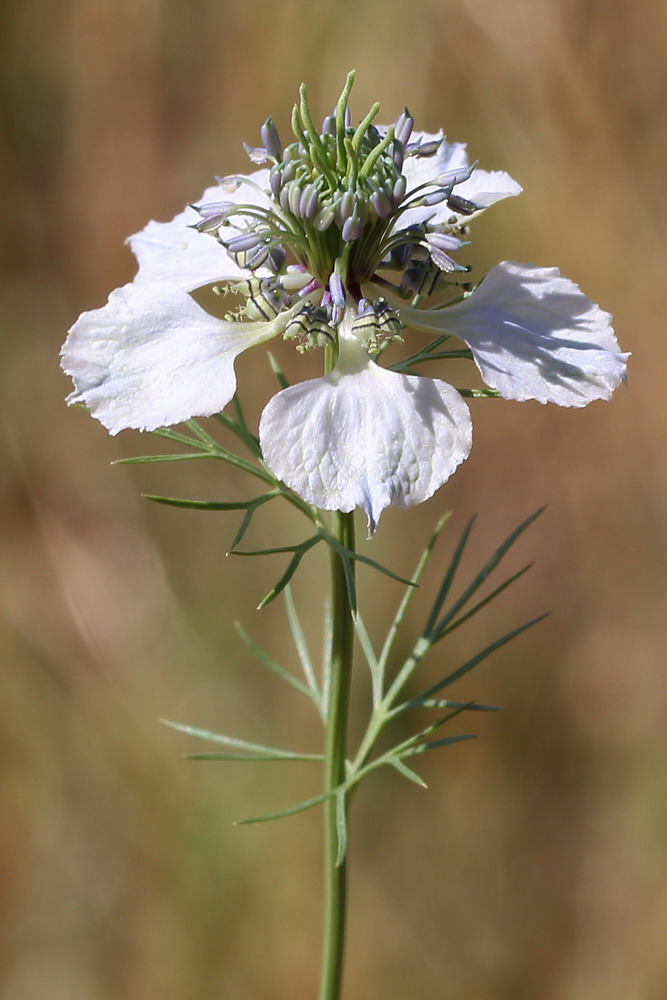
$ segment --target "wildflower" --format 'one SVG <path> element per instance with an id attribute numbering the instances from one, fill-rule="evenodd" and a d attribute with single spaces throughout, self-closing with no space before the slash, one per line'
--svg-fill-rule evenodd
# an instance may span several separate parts
<path id="1" fill-rule="evenodd" d="M 373 125 L 379 109 L 376 104 L 356 129 L 351 126 L 348 100 L 354 74 L 350 74 L 334 113 L 315 128 L 304 88 L 291 120 L 295 140 L 284 148 L 271 118 L 261 128 L 262 146 L 246 149 L 258 171 L 226 178 L 168 223 L 151 222 L 128 241 L 139 263 L 133 282 L 111 293 L 107 306 L 82 314 L 73 326 L 63 350 L 63 369 L 74 378 L 75 389 L 68 402 L 83 402 L 113 435 L 125 427 L 149 430 L 220 411 L 235 393 L 234 361 L 242 351 L 278 336 L 295 341 L 299 351 L 323 346 L 328 363 L 324 376 L 283 389 L 267 402 L 258 431 L 264 459 L 275 475 L 310 503 L 327 510 L 364 509 L 372 533 L 383 510 L 390 505 L 405 507 L 428 499 L 470 453 L 471 417 L 463 397 L 446 382 L 411 374 L 405 363 L 383 368 L 377 360 L 406 327 L 436 336 L 439 345 L 452 335 L 462 340 L 487 385 L 505 398 L 580 407 L 611 394 L 625 376 L 627 355 L 620 353 L 608 316 L 556 270 L 503 261 L 474 288 L 457 256 L 468 240 L 470 222 L 493 203 L 520 193 L 521 187 L 504 172 L 487 172 L 468 162 L 465 145 L 416 131 L 407 109 L 389 129 Z M 189 294 L 206 286 L 233 298 L 237 307 L 220 319 Z M 428 346 L 412 358 L 413 365 L 429 357 Z"/>

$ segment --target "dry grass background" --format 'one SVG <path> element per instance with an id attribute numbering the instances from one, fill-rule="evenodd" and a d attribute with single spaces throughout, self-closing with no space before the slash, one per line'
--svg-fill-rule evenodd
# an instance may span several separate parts
<path id="1" fill-rule="evenodd" d="M 582 412 L 482 400 L 474 404 L 476 443 L 471 459 L 430 503 L 409 512 L 388 512 L 368 552 L 406 573 L 441 510 L 455 511 L 442 553 L 472 511 L 480 515 L 470 566 L 528 512 L 547 501 L 550 509 L 522 541 L 515 561 L 535 559 L 532 573 L 448 649 L 454 663 L 510 626 L 551 607 L 552 617 L 468 678 L 459 693 L 507 705 L 507 713 L 478 720 L 482 738 L 426 761 L 427 794 L 387 774 L 368 785 L 354 815 L 352 929 L 346 997 L 372 1000 L 661 1000 L 667 995 L 666 616 L 664 340 L 667 8 L 655 0 L 495 0 L 425 0 L 411 8 L 395 0 L 240 2 L 229 0 L 40 0 L 1 8 L 0 113 L 6 139 L 0 157 L 3 334 L 0 589 L 3 777 L 0 846 L 2 1000 L 308 1000 L 314 996 L 319 947 L 320 837 L 316 813 L 257 828 L 233 828 L 232 819 L 312 793 L 319 778 L 306 767 L 195 765 L 180 760 L 186 741 L 156 724 L 161 715 L 273 742 L 317 746 L 317 729 L 304 706 L 252 663 L 229 625 L 235 617 L 278 654 L 286 641 L 282 608 L 253 611 L 273 564 L 224 558 L 233 527 L 226 517 L 152 508 L 138 497 L 142 490 L 222 499 L 247 495 L 248 484 L 215 467 L 111 468 L 111 460 L 146 450 L 146 441 L 129 432 L 113 440 L 83 413 L 66 409 L 56 354 L 68 324 L 134 273 L 123 239 L 151 218 L 168 219 L 219 173 L 246 168 L 242 145 L 270 112 L 285 129 L 298 84 L 307 80 L 317 113 L 328 110 L 349 67 L 359 70 L 352 106 L 359 115 L 377 98 L 387 122 L 407 103 L 422 129 L 444 128 L 487 167 L 506 169 L 525 186 L 523 198 L 498 206 L 475 226 L 475 259 L 481 270 L 502 258 L 557 265 L 614 315 L 623 349 L 634 351 L 629 389 Z M 239 364 L 241 384 L 255 414 L 274 386 L 257 351 Z M 379 631 L 399 591 L 362 573 L 370 626 Z M 313 557 L 296 589 L 316 643 L 320 564 Z M 298 530 L 285 513 L 283 522 L 259 520 L 252 539 L 259 544 Z M 442 665 L 437 655 L 425 667 L 433 679 Z"/>

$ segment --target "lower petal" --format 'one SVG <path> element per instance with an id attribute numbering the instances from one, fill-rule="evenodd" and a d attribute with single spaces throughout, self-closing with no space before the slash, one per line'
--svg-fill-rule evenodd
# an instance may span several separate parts
<path id="1" fill-rule="evenodd" d="M 275 335 L 274 323 L 248 324 L 226 322 L 209 315 L 186 293 L 168 284 L 154 283 L 145 285 L 130 284 L 113 291 L 105 307 L 82 314 L 72 328 L 62 351 L 62 369 L 74 379 L 75 389 L 67 402 L 85 404 L 96 418 L 113 434 L 125 428 L 149 430 L 220 411 L 233 396 L 235 389 L 234 360 L 242 351 Z"/>
<path id="2" fill-rule="evenodd" d="M 359 370 L 347 374 L 335 370 L 327 376 L 293 386 L 278 393 L 268 402 L 260 421 L 260 441 L 265 460 L 275 474 L 306 501 L 322 509 L 348 512 L 359 506 L 365 511 L 372 535 L 383 510 L 390 505 L 405 507 L 427 500 L 467 456 L 473 439 L 468 408 L 458 393 L 442 381 L 393 373 L 369 361 Z"/>

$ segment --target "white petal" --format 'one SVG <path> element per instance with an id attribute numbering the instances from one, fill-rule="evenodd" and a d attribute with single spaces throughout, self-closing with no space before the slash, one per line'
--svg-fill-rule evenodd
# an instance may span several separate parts
<path id="1" fill-rule="evenodd" d="M 522 188 L 510 175 L 503 171 L 487 171 L 476 168 L 470 178 L 457 185 L 454 193 L 471 201 L 483 209 L 489 207 L 497 202 L 506 198 L 521 194 Z"/>
<path id="2" fill-rule="evenodd" d="M 557 268 L 535 268 L 525 264 L 503 262 L 492 269 L 472 295 L 459 304 L 433 311 L 400 309 L 403 322 L 422 330 L 435 333 L 447 331 L 459 337 L 468 345 L 485 382 L 506 398 L 519 400 L 534 399 L 566 406 L 580 407 L 598 398 L 608 399 L 626 375 L 626 354 L 621 354 L 610 323 L 612 317 L 589 300 L 573 282 L 561 276 Z"/>
<path id="3" fill-rule="evenodd" d="M 407 157 L 404 166 L 408 193 L 422 184 L 432 181 L 445 172 L 468 166 L 467 146 L 462 143 L 450 143 L 444 139 L 438 151 L 433 157 Z M 475 203 L 482 210 L 505 198 L 518 195 L 522 190 L 521 186 L 503 171 L 487 171 L 476 168 L 469 179 L 456 185 L 454 193 Z M 426 221 L 433 225 L 446 224 L 455 216 L 459 222 L 466 221 L 480 213 L 464 215 L 454 211 L 443 202 L 435 206 L 410 209 L 401 216 L 398 225 L 401 229 Z M 413 133 L 413 142 L 421 135 L 424 142 L 443 137 L 441 132 L 436 134 Z"/>
<path id="4" fill-rule="evenodd" d="M 403 170 L 407 183 L 407 196 L 423 184 L 434 182 L 436 178 L 446 171 L 469 165 L 465 143 L 448 143 L 441 132 L 435 133 L 413 132 L 410 142 L 415 143 L 421 138 L 424 143 L 439 139 L 443 140 L 436 154 L 430 157 L 420 157 L 412 156 L 406 157 Z M 403 229 L 430 220 L 437 222 L 445 221 L 454 214 L 445 205 L 441 204 L 434 206 L 409 209 L 401 215 L 396 228 Z"/>
<path id="5" fill-rule="evenodd" d="M 185 292 L 216 281 L 237 280 L 247 277 L 248 273 L 237 265 L 214 236 L 190 228 L 202 219 L 195 209 L 188 206 L 168 223 L 150 221 L 142 231 L 129 237 L 127 241 L 138 261 L 139 269 L 134 281 L 137 285 L 157 281 L 169 282 Z M 207 189 L 197 204 L 225 201 L 240 204 L 266 205 L 269 201 L 250 185 L 242 184 L 232 191 L 219 185 Z M 268 185 L 268 170 L 262 170 L 248 176 L 259 187 Z M 230 237 L 238 230 L 233 226 L 229 226 Z M 255 273 L 260 277 L 267 272 L 259 268 Z"/>
<path id="6" fill-rule="evenodd" d="M 112 434 L 126 428 L 149 430 L 220 411 L 232 397 L 235 390 L 234 359 L 245 349 L 266 340 L 280 332 L 278 320 L 268 323 L 231 323 L 209 316 L 189 295 L 169 284 L 155 282 L 147 285 L 129 284 L 111 293 L 107 306 L 81 315 L 72 328 L 62 351 L 62 368 L 74 378 L 75 390 L 68 399 L 69 403 L 83 402 Z"/>
<path id="7" fill-rule="evenodd" d="M 468 408 L 457 392 L 445 383 L 431 379 L 397 374 L 377 366 L 364 354 L 357 357 L 357 363 L 346 363 L 344 372 L 337 368 L 327 376 L 283 389 L 268 402 L 260 421 L 260 441 L 265 460 L 274 473 L 306 501 L 322 509 L 348 512 L 359 506 L 366 512 L 371 535 L 383 510 L 390 505 L 405 507 L 427 500 L 466 457 L 471 447 L 471 423 Z"/>

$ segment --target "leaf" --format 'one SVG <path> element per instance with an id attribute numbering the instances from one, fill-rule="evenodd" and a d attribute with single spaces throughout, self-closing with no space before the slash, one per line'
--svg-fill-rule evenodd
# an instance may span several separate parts
<path id="1" fill-rule="evenodd" d="M 309 689 L 318 707 L 321 703 L 321 698 L 312 663 L 307 646 L 304 634 L 299 621 L 289 584 L 285 589 L 285 603 L 289 626 L 296 651 Z"/>
<path id="2" fill-rule="evenodd" d="M 403 752 L 401 756 L 411 756 L 437 748 L 477 738 L 476 734 L 459 734 L 440 739 L 424 744 L 419 744 Z"/>
<path id="3" fill-rule="evenodd" d="M 483 704 L 475 702 L 471 702 L 465 703 L 443 699 L 415 699 L 401 708 L 415 707 L 454 708 L 460 708 L 464 710 L 475 711 L 493 712 L 502 710 L 501 706 Z"/>
<path id="4" fill-rule="evenodd" d="M 266 502 L 280 495 L 279 490 L 274 490 L 255 499 L 248 507 L 239 527 L 234 536 L 230 545 L 230 553 L 235 552 L 237 546 L 243 538 L 251 523 L 253 517 L 257 510 Z"/>
<path id="5" fill-rule="evenodd" d="M 532 567 L 532 563 L 527 565 L 508 578 L 481 601 L 458 619 L 438 633 L 438 639 L 439 639 L 450 633 L 472 617 L 479 611 L 494 600 L 502 592 Z"/>
<path id="6" fill-rule="evenodd" d="M 535 511 L 512 531 L 493 554 L 463 593 L 439 622 L 435 626 L 432 615 L 429 621 L 431 625 L 430 631 L 434 631 L 438 638 L 442 636 L 447 625 L 465 605 L 485 581 L 519 537 L 546 508 L 542 507 Z"/>
<path id="7" fill-rule="evenodd" d="M 264 597 L 258 606 L 257 610 L 260 610 L 274 600 L 278 595 L 287 585 L 295 573 L 303 557 L 320 539 L 319 534 L 303 543 L 294 550 L 294 554 L 285 571 L 274 586 Z"/>
<path id="8" fill-rule="evenodd" d="M 247 818 L 236 822 L 234 825 L 247 825 L 264 822 L 289 816 L 316 806 L 330 798 L 336 794 L 336 789 L 329 792 L 322 793 L 310 799 L 302 801 L 293 806 L 274 812 Z"/>
<path id="9" fill-rule="evenodd" d="M 179 443 L 189 447 L 199 448 L 199 442 L 195 439 L 170 428 L 163 427 L 155 429 L 151 433 L 158 437 L 168 440 L 174 443 Z"/>
<path id="10" fill-rule="evenodd" d="M 425 781 L 414 771 L 410 768 L 398 757 L 388 756 L 385 762 L 392 766 L 404 776 L 422 788 L 426 788 L 428 787 Z"/>
<path id="11" fill-rule="evenodd" d="M 418 696 L 417 699 L 412 699 L 406 704 L 411 705 L 430 697 L 459 678 L 472 669 L 485 658 L 522 633 L 548 616 L 549 612 L 542 614 L 507 633 L 500 638 L 483 649 L 480 653 L 473 657 L 456 670 Z"/>
<path id="12" fill-rule="evenodd" d="M 445 574 L 440 588 L 433 603 L 430 615 L 424 627 L 423 634 L 429 637 L 434 629 L 437 618 L 448 596 L 475 521 L 477 516 L 473 516 L 464 528 Z"/>
<path id="13" fill-rule="evenodd" d="M 179 732 L 212 742 L 259 754 L 268 754 L 274 757 L 278 756 L 285 760 L 322 760 L 321 755 L 305 754 L 275 748 L 260 744 L 253 743 L 210 731 L 164 719 L 158 720 L 166 726 Z"/>
<path id="14" fill-rule="evenodd" d="M 313 692 L 297 678 L 260 648 L 245 631 L 239 622 L 235 622 L 235 627 L 241 639 L 261 664 L 295 689 L 301 693 L 312 699 L 313 697 Z"/>
<path id="15" fill-rule="evenodd" d="M 180 499 L 147 494 L 141 494 L 142 498 L 161 504 L 182 508 L 212 511 L 231 511 L 246 510 L 250 508 L 254 508 L 279 494 L 272 492 L 254 499 L 245 501 L 227 502 L 220 502 Z"/>
<path id="16" fill-rule="evenodd" d="M 324 759 L 323 755 L 300 754 L 294 753 L 285 753 L 279 752 L 274 754 L 262 753 L 258 753 L 238 754 L 221 752 L 219 753 L 192 753 L 184 755 L 185 759 L 192 760 L 221 761 L 293 761 L 322 762 Z"/>
<path id="17" fill-rule="evenodd" d="M 267 354 L 270 366 L 273 373 L 276 377 L 281 389 L 288 388 L 290 384 L 283 372 L 277 360 L 272 352 L 268 351 Z"/>
<path id="18" fill-rule="evenodd" d="M 162 455 L 150 455 L 130 457 L 115 460 L 110 464 L 115 465 L 147 464 L 152 463 L 184 461 L 198 459 L 207 459 L 212 457 L 208 452 L 200 452 L 198 453 L 168 454 Z"/>
<path id="19" fill-rule="evenodd" d="M 218 442 L 193 419 L 186 422 L 186 426 L 190 429 L 199 440 L 208 450 L 217 451 L 219 447 Z"/>
<path id="20" fill-rule="evenodd" d="M 379 662 L 369 635 L 361 616 L 357 615 L 354 622 L 356 633 L 371 675 L 372 689 L 372 702 L 374 707 L 378 706 L 381 701 L 383 692 L 383 676 L 379 666 Z"/>
<path id="21" fill-rule="evenodd" d="M 386 668 L 395 639 L 411 600 L 415 593 L 421 577 L 433 551 L 436 542 L 445 524 L 451 516 L 451 511 L 440 518 L 434 529 L 428 542 L 421 555 L 410 581 L 413 587 L 407 588 L 389 629 L 380 655 L 379 661 L 383 672 Z"/>

